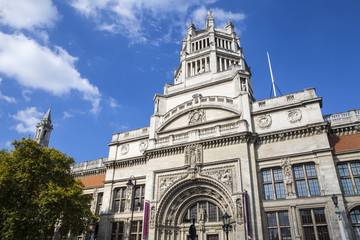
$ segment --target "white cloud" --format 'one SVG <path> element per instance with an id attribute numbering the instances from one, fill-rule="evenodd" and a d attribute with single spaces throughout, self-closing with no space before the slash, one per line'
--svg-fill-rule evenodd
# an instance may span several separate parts
<path id="1" fill-rule="evenodd" d="M 21 110 L 17 112 L 18 113 L 12 116 L 16 121 L 20 122 L 15 127 L 16 131 L 20 133 L 32 133 L 35 131 L 37 123 L 39 123 L 41 119 L 45 114 L 41 112 L 37 111 L 36 107 L 30 107 L 23 110 Z"/>
<path id="2" fill-rule="evenodd" d="M 22 91 L 22 95 L 26 102 L 28 102 L 32 99 L 27 95 L 32 93 L 31 92 L 31 91 L 27 89 L 26 89 Z"/>
<path id="3" fill-rule="evenodd" d="M 120 107 L 120 106 L 116 100 L 117 99 L 115 99 L 111 97 L 110 96 L 109 103 L 110 107 L 112 108 L 116 108 Z"/>
<path id="4" fill-rule="evenodd" d="M 81 93 L 84 100 L 91 102 L 92 106 L 91 112 L 95 114 L 99 111 L 100 95 L 98 88 L 90 83 L 88 79 L 81 77 L 74 65 L 77 58 L 70 55 L 63 48 L 56 46 L 52 49 L 45 46 L 40 45 L 33 40 L 26 37 L 22 34 L 9 35 L 0 32 L 0 71 L 9 77 L 14 79 L 23 86 L 34 89 L 41 89 L 58 96 L 70 93 L 73 89 Z"/>
<path id="5" fill-rule="evenodd" d="M 86 17 L 91 19 L 97 24 L 97 29 L 107 31 L 114 33 L 119 33 L 130 39 L 131 43 L 152 43 L 149 39 L 153 33 L 161 29 L 163 22 L 170 29 L 169 34 L 182 32 L 186 27 L 186 24 L 191 16 L 190 9 L 201 6 L 197 14 L 193 14 L 197 22 L 200 17 L 199 13 L 202 13 L 201 19 L 203 23 L 206 17 L 206 10 L 202 10 L 210 7 L 208 6 L 217 0 L 135 0 L 106 0 L 102 1 L 84 0 L 71 0 L 71 5 L 80 13 Z M 223 22 L 222 18 L 233 18 L 232 21 L 241 21 L 243 14 L 227 12 L 217 8 L 213 12 L 220 18 L 219 23 Z M 168 40 L 169 36 L 162 40 Z"/>
<path id="6" fill-rule="evenodd" d="M 17 29 L 26 29 L 31 30 L 34 28 L 38 28 L 51 27 L 55 24 L 53 23 L 60 17 L 56 8 L 53 4 L 51 0 L 0 0 L 0 23 L 11 27 Z"/>
<path id="7" fill-rule="evenodd" d="M 69 113 L 64 111 L 63 114 L 63 119 L 65 119 L 73 117 L 73 115 Z"/>
<path id="8" fill-rule="evenodd" d="M 1 99 L 6 101 L 7 102 L 12 103 L 16 102 L 16 99 L 13 97 L 6 96 L 1 93 L 1 90 L 0 93 L 0 101 Z"/>

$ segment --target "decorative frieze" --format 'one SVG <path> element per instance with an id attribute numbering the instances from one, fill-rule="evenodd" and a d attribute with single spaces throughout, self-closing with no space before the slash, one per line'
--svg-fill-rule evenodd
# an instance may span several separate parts
<path id="1" fill-rule="evenodd" d="M 224 185 L 232 192 L 233 190 L 233 167 L 226 166 L 228 167 L 221 167 L 208 169 L 204 169 L 201 174 L 201 175 L 210 177 L 216 180 Z"/>

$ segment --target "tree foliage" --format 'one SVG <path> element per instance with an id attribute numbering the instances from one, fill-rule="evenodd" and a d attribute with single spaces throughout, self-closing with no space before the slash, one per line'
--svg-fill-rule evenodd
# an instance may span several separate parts
<path id="1" fill-rule="evenodd" d="M 0 151 L 0 239 L 45 239 L 53 236 L 54 232 L 55 226 L 60 226 L 59 232 L 63 237 L 70 232 L 74 234 L 78 234 L 84 231 L 89 221 L 94 218 L 89 208 L 90 196 L 83 195 L 82 190 L 83 185 L 80 181 L 76 181 L 71 173 L 71 166 L 74 162 L 73 158 L 69 157 L 60 151 L 53 148 L 42 147 L 33 140 L 23 138 L 22 140 L 13 142 L 14 150 L 8 151 L 4 149 Z"/>

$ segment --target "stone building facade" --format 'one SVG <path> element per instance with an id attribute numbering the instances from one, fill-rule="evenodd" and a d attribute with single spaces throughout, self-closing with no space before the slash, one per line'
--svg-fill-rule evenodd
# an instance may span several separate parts
<path id="1" fill-rule="evenodd" d="M 341 233 L 332 197 L 335 193 L 347 239 L 360 239 L 360 109 L 324 117 L 321 112 L 322 98 L 317 96 L 313 88 L 277 97 L 255 101 L 250 70 L 246 63 L 240 41 L 230 20 L 225 29 L 215 28 L 215 22 L 209 10 L 205 29 L 197 30 L 193 24 L 189 24 L 187 36 L 183 39 L 179 66 L 174 73 L 174 83 L 165 85 L 163 94 L 156 94 L 154 98 L 154 111 L 148 127 L 113 134 L 107 158 L 76 164 L 73 168 L 74 175 L 85 183 L 84 194 L 91 194 L 95 197 L 91 207 L 100 217 L 95 236 L 102 240 L 140 239 L 159 240 L 187 240 L 190 223 L 184 219 L 195 219 L 198 240 L 226 240 L 222 225 L 222 216 L 226 211 L 231 217 L 231 229 L 228 239 L 341 239 Z M 130 179 L 133 185 L 127 184 Z"/>

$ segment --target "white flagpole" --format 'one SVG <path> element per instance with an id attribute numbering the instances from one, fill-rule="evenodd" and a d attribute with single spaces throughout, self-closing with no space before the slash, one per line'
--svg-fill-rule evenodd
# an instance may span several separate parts
<path id="1" fill-rule="evenodd" d="M 275 98 L 277 96 L 276 93 L 274 80 L 272 71 L 270 59 L 268 51 L 267 53 L 268 61 L 271 75 L 272 83 L 272 84 L 273 89 L 274 93 Z"/>

